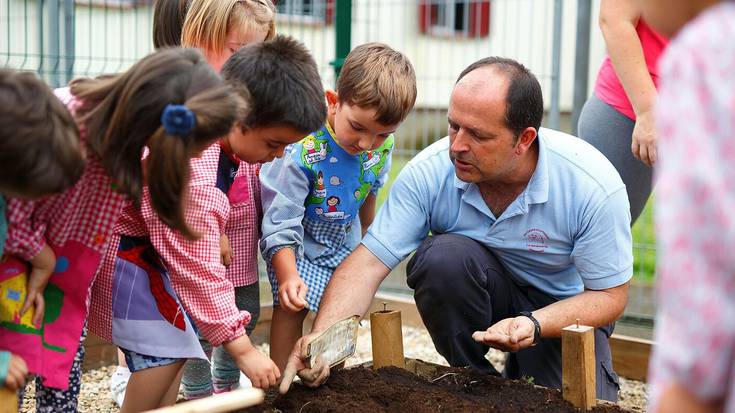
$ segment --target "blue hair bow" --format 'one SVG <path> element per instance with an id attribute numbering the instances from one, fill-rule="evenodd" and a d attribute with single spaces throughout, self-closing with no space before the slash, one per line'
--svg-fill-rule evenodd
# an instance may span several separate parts
<path id="1" fill-rule="evenodd" d="M 186 105 L 169 104 L 165 107 L 161 117 L 161 122 L 167 134 L 182 136 L 186 136 L 192 132 L 196 123 L 196 119 L 194 114 Z"/>

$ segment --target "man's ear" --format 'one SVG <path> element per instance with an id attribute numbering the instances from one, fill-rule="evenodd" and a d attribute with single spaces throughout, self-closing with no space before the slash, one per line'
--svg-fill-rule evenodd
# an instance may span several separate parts
<path id="1" fill-rule="evenodd" d="M 518 137 L 516 144 L 516 152 L 521 155 L 528 151 L 537 137 L 537 130 L 532 127 L 528 127 L 524 129 Z"/>

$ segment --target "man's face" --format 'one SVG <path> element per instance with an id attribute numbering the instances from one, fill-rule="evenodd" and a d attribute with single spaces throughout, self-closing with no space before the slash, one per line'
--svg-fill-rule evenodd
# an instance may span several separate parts
<path id="1" fill-rule="evenodd" d="M 498 72 L 491 67 L 483 67 L 470 72 L 455 85 L 451 95 L 448 116 L 448 132 L 450 140 L 450 157 L 454 165 L 457 177 L 463 181 L 471 183 L 494 182 L 503 183 L 505 179 L 512 171 L 518 160 L 516 152 L 516 140 L 512 131 L 506 127 L 505 117 L 508 82 L 507 76 Z"/>
<path id="2" fill-rule="evenodd" d="M 290 126 L 280 125 L 243 129 L 238 123 L 226 138 L 234 154 L 244 161 L 251 163 L 263 163 L 272 161 L 273 159 L 282 157 L 286 146 L 296 142 L 303 138 L 309 132 L 299 131 Z"/>

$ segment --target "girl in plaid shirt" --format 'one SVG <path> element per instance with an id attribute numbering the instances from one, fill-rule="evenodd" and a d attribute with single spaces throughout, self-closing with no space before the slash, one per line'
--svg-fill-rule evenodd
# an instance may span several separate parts
<path id="1" fill-rule="evenodd" d="M 222 73 L 227 82 L 248 99 L 251 110 L 244 114 L 228 136 L 189 163 L 192 177 L 188 195 L 187 218 L 202 236 L 197 241 L 188 241 L 179 233 L 164 226 L 152 215 L 146 197 L 139 208 L 127 208 L 115 232 L 122 236 L 119 248 L 109 250 L 95 286 L 100 305 L 94 325 L 108 328 L 100 332 L 104 338 L 110 338 L 124 350 L 131 375 L 122 411 L 139 411 L 173 403 L 178 392 L 178 375 L 186 358 L 205 358 L 184 314 L 190 316 L 199 333 L 214 346 L 222 345 L 255 386 L 264 388 L 276 383 L 281 374 L 273 362 L 254 348 L 247 337 L 246 328 L 252 319 L 250 313 L 237 308 L 233 283 L 227 277 L 220 255 L 220 238 L 236 205 L 252 201 L 251 186 L 226 169 L 222 177 L 220 165 L 241 165 L 240 160 L 251 163 L 263 162 L 282 155 L 285 146 L 296 141 L 310 128 L 321 123 L 326 111 L 321 92 L 321 84 L 316 64 L 304 46 L 291 38 L 279 36 L 273 40 L 249 45 L 237 51 L 224 65 Z M 272 90 L 281 90 L 293 99 L 285 100 Z M 284 74 L 275 78 L 267 78 L 269 73 Z M 245 227 L 235 227 L 235 232 L 249 230 Z"/>
<path id="2" fill-rule="evenodd" d="M 113 229 L 126 201 L 139 202 L 144 195 L 143 184 L 152 209 L 164 223 L 191 237 L 196 236 L 184 219 L 182 200 L 189 176 L 186 166 L 189 158 L 229 131 L 241 106 L 241 101 L 208 65 L 199 52 L 189 49 L 170 49 L 147 56 L 122 75 L 73 81 L 71 87 L 58 90 L 57 95 L 67 107 L 76 121 L 86 155 L 86 163 L 81 179 L 63 193 L 35 201 L 10 200 L 8 204 L 8 238 L 5 252 L 30 262 L 42 251 L 50 251 L 51 261 L 47 267 L 32 268 L 28 296 L 45 289 L 46 309 L 42 326 L 37 331 L 32 325 L 21 328 L 3 326 L 0 330 L 0 340 L 33 364 L 29 369 L 37 374 L 36 391 L 37 411 L 75 411 L 80 382 L 80 367 L 83 356 L 83 341 L 89 287 L 104 254 Z M 5 259 L 3 264 L 22 273 L 25 266 L 13 259 Z M 144 163 L 140 159 L 146 146 L 150 154 Z"/>
<path id="3" fill-rule="evenodd" d="M 259 163 L 241 162 L 224 140 L 220 154 L 217 187 L 227 195 L 230 202 L 230 214 L 220 239 L 222 262 L 226 268 L 226 276 L 233 283 L 237 308 L 251 313 L 251 320 L 246 329 L 247 333 L 251 334 L 258 320 L 260 305 L 257 259 L 257 249 L 262 211 L 260 205 L 260 191 L 258 175 Z M 211 66 L 218 71 L 234 51 L 245 45 L 273 39 L 275 35 L 275 9 L 271 0 L 192 0 L 182 27 L 182 46 L 201 48 Z M 194 399 L 232 390 L 239 385 L 240 371 L 232 357 L 222 346 L 213 347 L 204 337 L 200 336 L 200 343 L 211 362 L 200 359 L 191 359 L 186 362 L 182 379 L 183 396 L 187 399 Z"/>
<path id="4" fill-rule="evenodd" d="M 7 230 L 4 194 L 29 198 L 37 198 L 61 192 L 78 180 L 84 168 L 84 160 L 79 139 L 79 132 L 69 112 L 48 87 L 34 74 L 0 69 L 0 124 L 12 126 L 0 129 L 0 164 L 4 165 L 0 173 L 0 256 L 2 256 Z M 0 350 L 0 385 L 14 391 L 24 386 L 28 371 L 26 363 L 19 355 Z M 42 295 L 37 294 L 31 299 L 25 296 L 25 302 L 8 300 L 7 290 L 4 299 L 0 299 L 0 308 L 7 311 L 9 304 L 16 309 L 21 305 L 19 317 L 32 318 L 33 311 L 26 314 L 32 304 L 36 306 L 34 325 L 38 325 L 42 320 L 43 314 L 42 307 L 44 303 Z M 0 282 L 7 282 L 4 276 L 0 274 Z M 4 348 L 4 343 L 0 343 L 0 348 Z"/>
<path id="5" fill-rule="evenodd" d="M 153 40 L 156 47 L 177 46 L 192 47 L 201 49 L 210 65 L 219 71 L 226 60 L 237 49 L 247 44 L 272 39 L 275 34 L 275 8 L 269 0 L 161 0 L 156 2 L 154 11 Z M 257 175 L 259 164 L 250 164 L 239 160 L 227 146 L 222 146 L 218 161 L 216 186 L 227 195 L 230 205 L 230 214 L 220 239 L 222 263 L 226 266 L 226 274 L 234 286 L 237 307 L 250 313 L 252 317 L 246 332 L 251 333 L 258 319 L 260 304 L 257 262 L 257 243 L 259 235 L 261 211 L 259 182 Z M 208 360 L 193 358 L 186 363 L 182 380 L 184 397 L 189 400 L 231 390 L 239 384 L 240 371 L 235 362 L 221 346 L 214 349 L 208 341 L 200 336 L 201 345 L 208 359 L 212 360 L 211 367 Z M 119 352 L 119 366 L 110 379 L 111 394 L 116 403 L 122 405 L 130 372 L 123 356 Z M 110 336 L 102 325 L 104 337 Z M 92 324 L 93 331 L 97 326 Z"/>

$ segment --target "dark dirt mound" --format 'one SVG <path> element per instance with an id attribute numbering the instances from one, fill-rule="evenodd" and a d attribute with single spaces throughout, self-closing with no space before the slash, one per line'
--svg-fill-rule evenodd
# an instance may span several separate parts
<path id="1" fill-rule="evenodd" d="M 268 393 L 264 404 L 243 411 L 248 412 L 288 413 L 341 412 L 409 412 L 413 413 L 436 412 L 536 412 L 558 413 L 580 411 L 563 399 L 559 391 L 538 387 L 523 381 L 510 380 L 478 373 L 471 370 L 436 366 L 430 374 L 420 376 L 403 369 L 391 367 L 374 370 L 363 367 L 334 371 L 328 381 L 318 389 L 312 389 L 295 383 L 288 395 L 282 396 L 273 391 Z M 626 412 L 616 406 L 597 406 L 592 412 Z"/>

